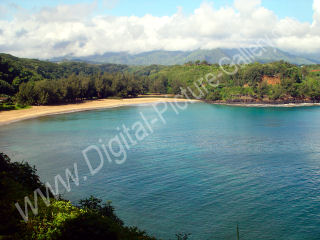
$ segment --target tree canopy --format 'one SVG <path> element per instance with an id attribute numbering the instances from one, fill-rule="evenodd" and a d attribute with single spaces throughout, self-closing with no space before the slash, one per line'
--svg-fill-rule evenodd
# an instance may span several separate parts
<path id="1" fill-rule="evenodd" d="M 97 65 L 77 62 L 69 62 L 55 63 L 37 60 L 18 58 L 5 54 L 0 54 L 0 96 L 9 97 L 10 101 L 22 105 L 36 105 L 61 104 L 90 99 L 114 97 L 134 97 L 146 93 L 177 94 L 181 93 L 181 88 L 187 88 L 192 92 L 197 92 L 202 87 L 206 88 L 205 94 L 201 95 L 202 99 L 213 101 L 250 101 L 254 102 L 265 101 L 320 101 L 320 73 L 312 70 L 320 69 L 319 65 L 298 66 L 283 61 L 263 64 L 259 63 L 244 64 L 238 66 L 210 64 L 204 61 L 189 62 L 183 65 L 163 66 L 158 65 L 142 66 L 131 66 L 112 64 Z M 209 73 L 219 76 L 219 86 L 213 87 L 200 82 Z M 265 77 L 280 79 L 272 83 L 264 81 Z"/>

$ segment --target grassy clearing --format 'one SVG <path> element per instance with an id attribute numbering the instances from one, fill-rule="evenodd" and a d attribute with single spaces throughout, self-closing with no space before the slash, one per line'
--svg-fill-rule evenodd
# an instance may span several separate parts
<path id="1" fill-rule="evenodd" d="M 28 106 L 16 104 L 0 103 L 0 111 L 18 110 L 23 109 L 31 108 L 31 106 Z"/>

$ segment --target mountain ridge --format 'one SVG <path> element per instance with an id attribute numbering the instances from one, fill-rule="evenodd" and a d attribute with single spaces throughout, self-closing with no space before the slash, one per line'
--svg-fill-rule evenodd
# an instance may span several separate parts
<path id="1" fill-rule="evenodd" d="M 97 54 L 83 57 L 67 56 L 49 59 L 49 61 L 55 62 L 72 61 L 84 62 L 98 64 L 103 64 L 108 63 L 130 65 L 173 65 L 184 64 L 191 61 L 193 62 L 198 61 L 206 61 L 211 64 L 217 64 L 223 59 L 223 64 L 231 64 L 234 58 L 236 64 L 238 60 L 250 62 L 256 62 L 265 63 L 283 60 L 290 63 L 298 65 L 307 65 L 320 63 L 320 57 L 316 54 L 295 54 L 283 51 L 276 48 L 267 47 L 259 49 L 258 55 L 255 51 L 258 50 L 253 48 L 229 49 L 224 49 L 220 48 L 208 50 L 178 51 L 172 51 L 158 50 L 133 54 L 126 52 L 107 52 L 103 54 Z"/>

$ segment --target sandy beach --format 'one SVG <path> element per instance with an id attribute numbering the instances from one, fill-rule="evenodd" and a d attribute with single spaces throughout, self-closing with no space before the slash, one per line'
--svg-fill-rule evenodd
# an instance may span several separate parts
<path id="1" fill-rule="evenodd" d="M 84 111 L 100 109 L 118 107 L 130 105 L 143 104 L 147 104 L 159 102 L 185 102 L 191 100 L 185 99 L 166 98 L 160 97 L 149 97 L 145 98 L 119 99 L 106 99 L 87 101 L 80 103 L 63 105 L 49 106 L 33 106 L 27 109 L 7 111 L 0 111 L 0 125 L 4 125 L 15 122 L 23 120 L 35 118 L 43 116 L 53 115 L 67 113 Z"/>

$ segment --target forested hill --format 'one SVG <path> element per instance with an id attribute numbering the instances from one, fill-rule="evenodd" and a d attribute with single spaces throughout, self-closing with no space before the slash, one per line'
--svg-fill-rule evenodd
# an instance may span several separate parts
<path id="1" fill-rule="evenodd" d="M 0 54 L 0 110 L 9 105 L 34 105 L 61 104 L 90 99 L 114 97 L 135 97 L 140 94 L 151 93 L 166 93 L 177 94 L 181 93 L 181 88 L 188 89 L 190 97 L 213 101 L 230 102 L 289 102 L 320 101 L 320 65 L 299 66 L 282 61 L 262 64 L 257 62 L 234 67 L 227 65 L 221 66 L 203 61 L 188 62 L 181 65 L 165 66 L 161 65 L 139 66 L 133 66 L 114 64 L 90 64 L 78 62 L 69 62 L 55 63 L 30 59 L 24 59 L 5 54 Z M 199 79 L 205 79 L 206 74 L 215 74 L 220 85 L 214 86 L 204 82 L 200 83 Z M 205 88 L 200 94 L 199 87 Z"/>
<path id="2" fill-rule="evenodd" d="M 21 103 L 30 105 L 37 104 L 49 104 L 62 103 L 70 101 L 74 101 L 78 98 L 92 98 L 99 94 L 104 98 L 104 93 L 96 93 L 96 91 L 91 89 L 96 82 L 97 88 L 99 84 L 104 85 L 105 80 L 101 80 L 102 75 L 110 80 L 117 78 L 125 79 L 127 85 L 133 76 L 128 74 L 128 66 L 124 65 L 108 64 L 96 65 L 76 62 L 56 63 L 31 59 L 18 58 L 7 54 L 0 54 L 0 94 L 7 96 L 14 96 L 13 100 Z M 141 92 L 126 93 L 123 86 L 115 86 L 117 93 L 122 96 L 135 96 Z M 100 90 L 104 92 L 106 89 Z"/>
<path id="3" fill-rule="evenodd" d="M 89 75 L 96 74 L 100 72 L 118 72 L 126 69 L 128 67 L 124 65 L 114 64 L 107 64 L 97 65 L 89 64 L 78 62 L 66 62 L 59 64 L 47 61 L 42 61 L 34 59 L 19 58 L 11 55 L 2 53 L 0 56 L 0 79 L 14 85 L 18 85 L 22 82 L 31 80 L 35 81 L 43 79 L 55 79 L 69 76 L 73 73 L 80 74 L 80 73 Z"/>

